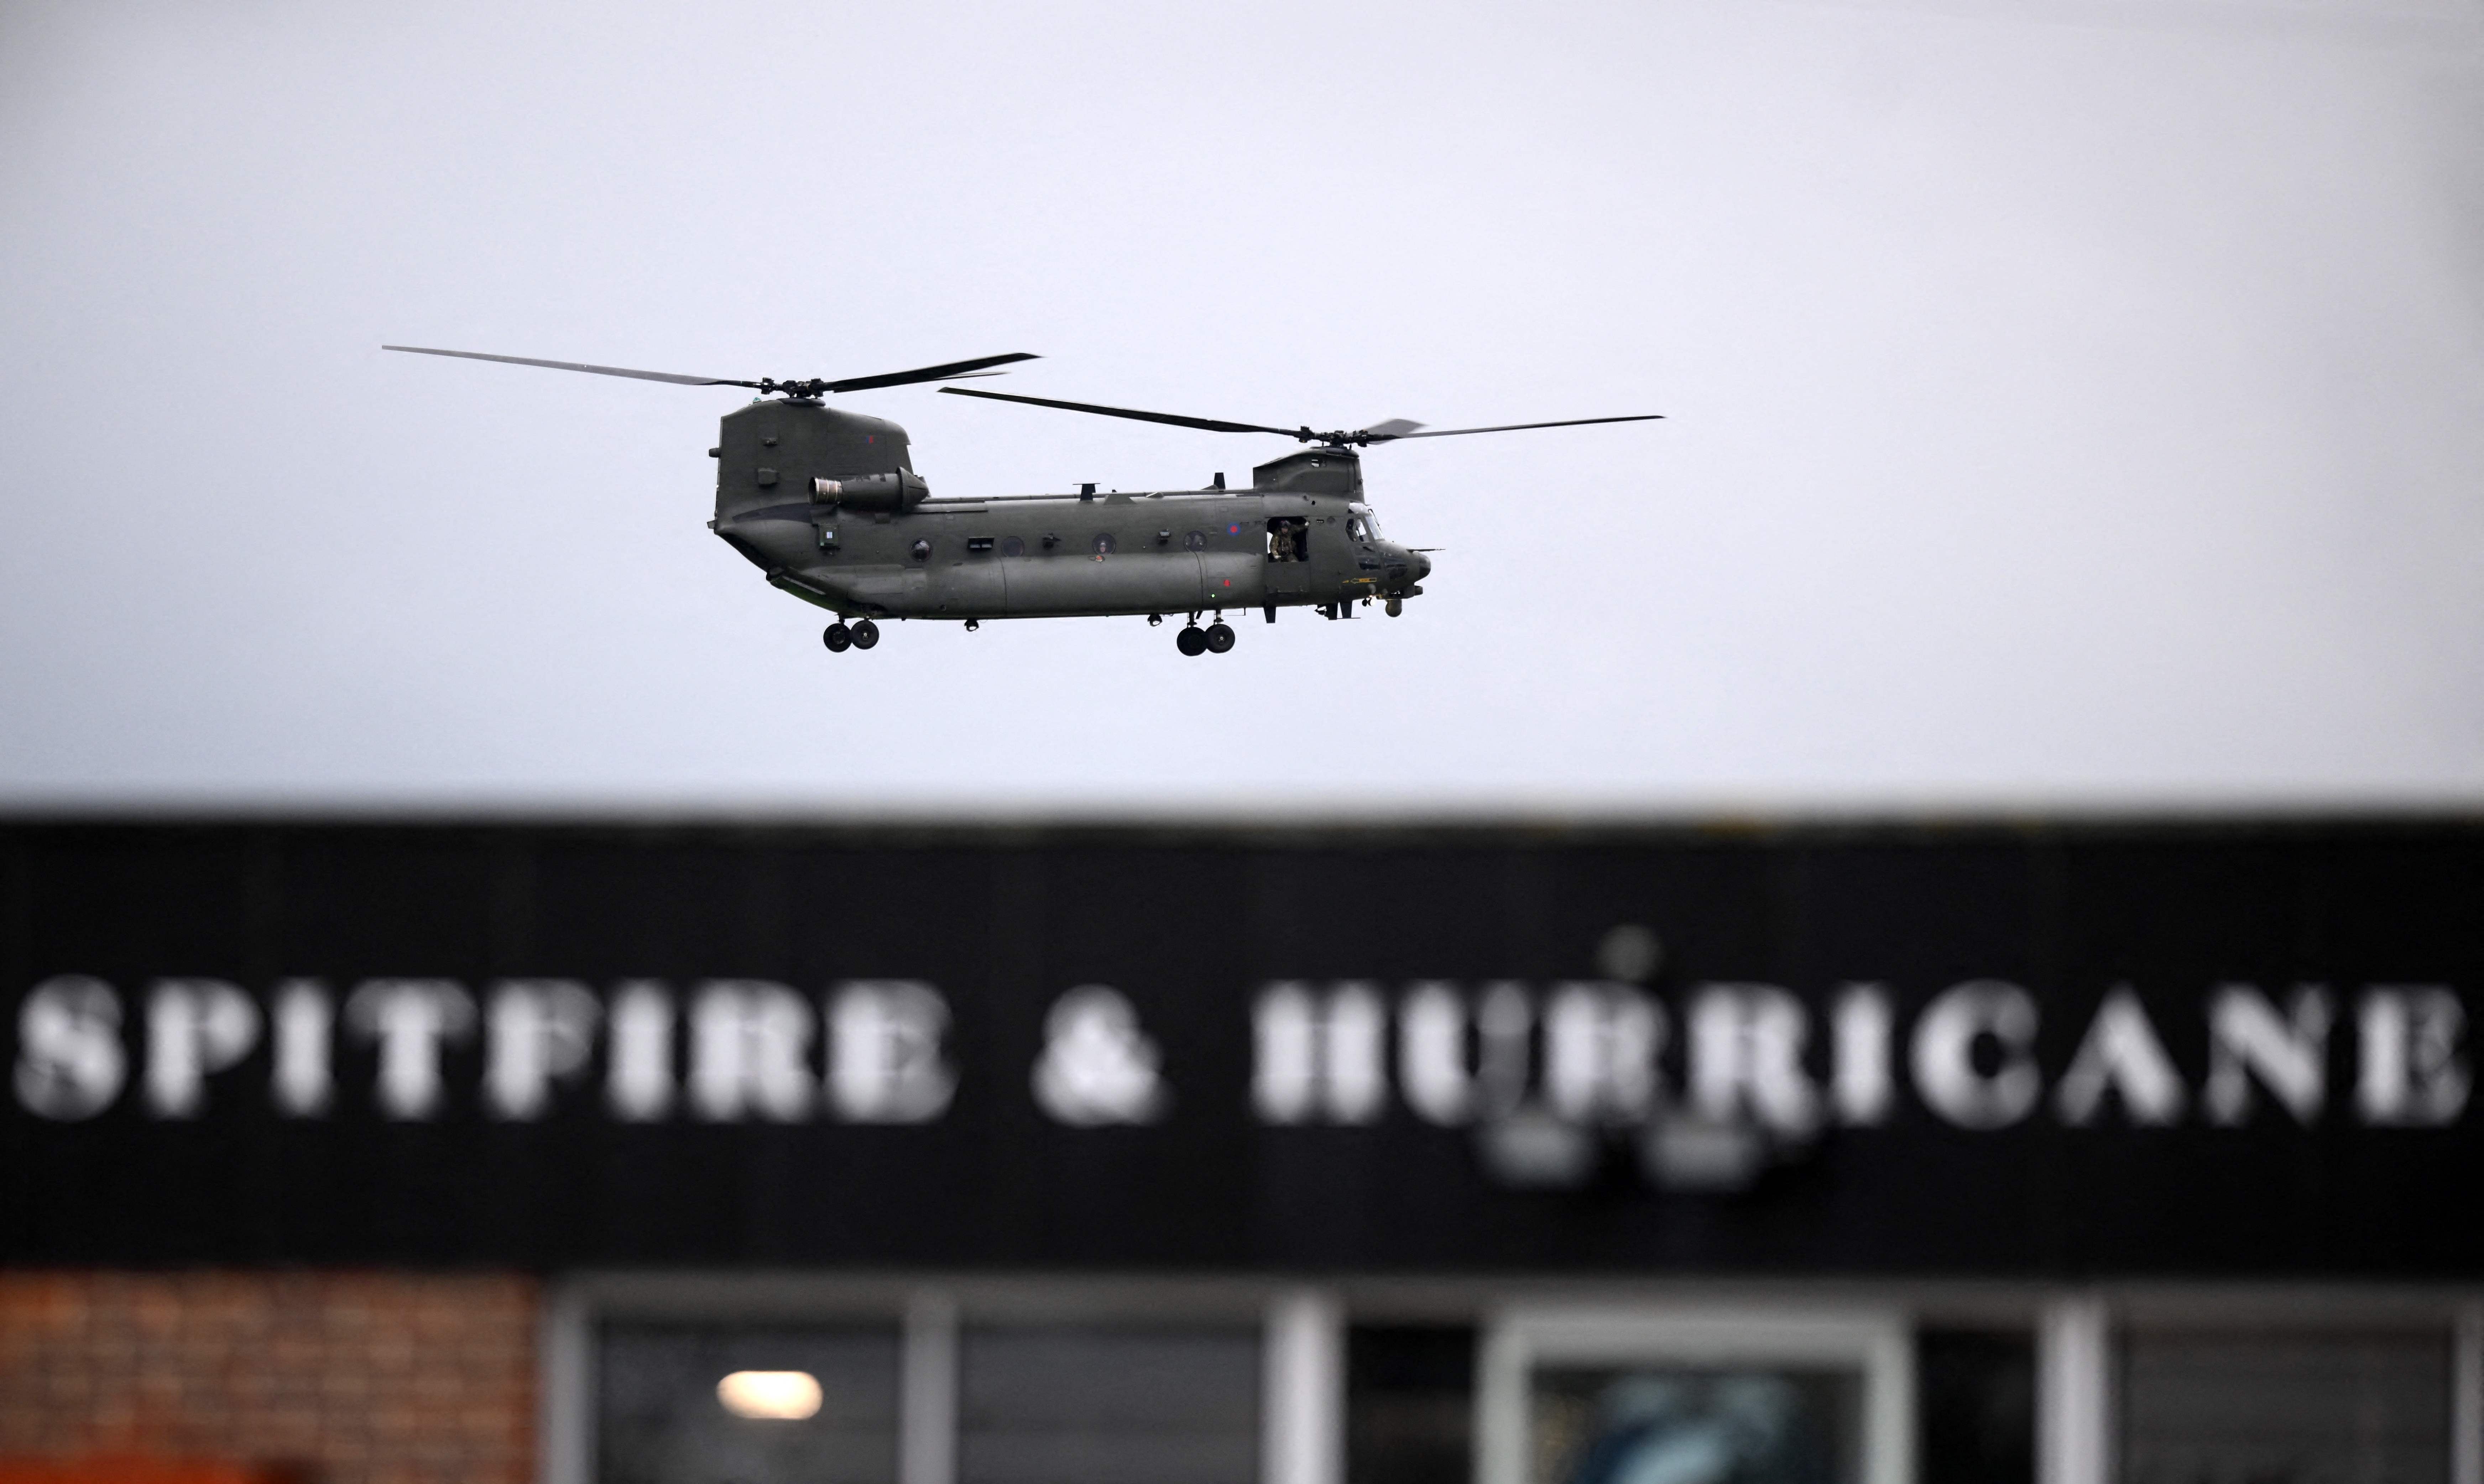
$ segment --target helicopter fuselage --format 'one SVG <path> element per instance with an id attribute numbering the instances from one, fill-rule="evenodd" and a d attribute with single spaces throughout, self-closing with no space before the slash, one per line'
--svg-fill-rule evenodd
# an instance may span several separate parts
<path id="1" fill-rule="evenodd" d="M 784 590 L 849 618 L 986 619 L 1176 613 L 1309 606 L 1340 617 L 1358 601 L 1412 597 L 1431 566 L 1426 556 L 1382 538 L 1362 495 L 1359 460 L 1350 449 L 1324 447 L 1298 452 L 1255 469 L 1252 488 L 1020 496 L 975 499 L 934 499 L 910 467 L 905 435 L 898 425 L 796 398 L 758 401 L 723 418 L 715 530 Z"/>

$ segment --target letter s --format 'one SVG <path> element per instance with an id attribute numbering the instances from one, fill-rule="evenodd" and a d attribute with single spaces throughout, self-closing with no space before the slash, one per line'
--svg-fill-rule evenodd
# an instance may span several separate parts
<path id="1" fill-rule="evenodd" d="M 43 982 L 29 993 L 21 1008 L 18 1026 L 19 1051 L 14 1082 L 22 1106 L 40 1117 L 65 1120 L 85 1120 L 104 1110 L 117 1098 L 125 1079 L 127 1056 L 121 1040 L 122 1008 L 116 991 L 102 981 L 84 976 L 59 976 Z"/>

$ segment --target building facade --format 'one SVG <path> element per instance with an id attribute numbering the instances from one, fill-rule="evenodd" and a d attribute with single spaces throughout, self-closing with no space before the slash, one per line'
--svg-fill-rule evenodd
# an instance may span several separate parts
<path id="1" fill-rule="evenodd" d="M 2484 830 L 2462 822 L 2174 825 L 1312 831 L 65 823 L 0 830 L 0 971 L 11 1083 L 0 1140 L 0 1471 L 46 1480 L 186 1470 L 363 1484 L 1536 1484 L 2484 1481 L 2484 1289 L 2468 1015 L 2484 975 Z"/>

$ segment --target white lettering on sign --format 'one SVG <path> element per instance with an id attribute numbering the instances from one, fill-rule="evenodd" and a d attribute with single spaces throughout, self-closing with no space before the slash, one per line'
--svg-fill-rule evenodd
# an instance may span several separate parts
<path id="1" fill-rule="evenodd" d="M 169 979 L 156 981 L 148 996 L 146 1078 L 148 1106 L 159 1118 L 194 1119 L 205 1102 L 206 1075 L 231 1067 L 252 1050 L 259 1038 L 261 1017 L 256 1004 L 237 986 L 212 979 Z"/>
<path id="2" fill-rule="evenodd" d="M 1141 1031 L 1137 1013 L 1126 998 L 1108 986 L 1087 985 L 1068 991 L 1054 1004 L 1045 1020 L 1045 1044 L 1030 1079 L 1038 1102 L 1055 1120 L 1075 1126 L 1148 1123 L 1161 1117 L 1170 1099 L 1159 1071 L 1160 1057 L 1154 1042 Z"/>
<path id="3" fill-rule="evenodd" d="M 540 1118 L 550 1108 L 554 1081 L 571 1079 L 587 1066 L 603 1007 L 586 986 L 571 980 L 532 979 L 500 981 L 491 991 L 486 1017 L 486 1057 L 483 1075 L 484 1105 L 495 1117 L 515 1121 Z"/>
<path id="4" fill-rule="evenodd" d="M 425 1120 L 436 1117 L 444 1097 L 441 1056 L 444 1041 L 463 1041 L 472 1036 L 475 1013 L 472 1000 L 459 984 L 446 980 L 383 979 L 368 981 L 357 987 L 346 1003 L 346 1023 L 360 1037 L 377 1041 L 380 1054 L 375 1101 L 386 1116 L 397 1120 Z"/>
<path id="5" fill-rule="evenodd" d="M 2459 1048 L 2466 1018 L 2461 1001 L 2444 986 L 2375 986 L 2364 995 L 2359 1012 L 2362 1060 L 2357 1101 L 2365 1122 L 2383 1125 L 2440 1125 L 2454 1121 L 2467 1107 L 2470 1075 Z"/>
<path id="6" fill-rule="evenodd" d="M 2206 1064 L 2190 1082 L 2132 985 L 2106 993 L 2051 1085 L 2036 1057 L 2040 1007 L 2029 990 L 1998 980 L 1973 980 L 1937 992 L 1905 1025 L 1887 985 L 1844 984 L 1819 1008 L 1778 985 L 1693 985 L 1680 1004 L 1623 981 L 1379 984 L 1272 982 L 1251 1001 L 1249 1106 L 1263 1124 L 1369 1125 L 1402 1113 L 1438 1127 L 1625 1129 L 1683 1138 L 1737 1128 L 1782 1148 L 1833 1125 L 1867 1129 L 1898 1120 L 1906 1089 L 1943 1123 L 1977 1133 L 2017 1125 L 2046 1106 L 2066 1127 L 2248 1125 L 2263 1099 L 2302 1128 L 2334 1117 L 2330 1059 L 2351 1052 L 2356 1069 L 2350 1118 L 2373 1128 L 2445 1126 L 2467 1116 L 2471 1091 L 2463 1000 L 2445 985 L 2374 985 L 2359 992 L 2349 1023 L 2328 986 L 2297 985 L 2281 1000 L 2252 984 L 2214 984 L 2200 1002 Z M 146 1117 L 206 1119 L 238 1100 L 234 1080 L 264 1075 L 274 1110 L 295 1120 L 334 1114 L 338 1031 L 376 1049 L 370 1103 L 389 1120 L 422 1121 L 464 1111 L 523 1122 L 596 1095 L 580 1086 L 602 1059 L 601 1101 L 614 1120 L 916 1124 L 946 1117 L 962 1082 L 947 1049 L 953 1015 L 936 986 L 915 980 L 833 983 L 818 1000 L 773 980 L 710 979 L 681 997 L 664 982 L 625 980 L 601 996 L 585 982 L 555 978 L 496 980 L 479 997 L 450 979 L 371 978 L 338 1003 L 324 980 L 285 978 L 263 1000 L 227 979 L 171 976 L 147 983 L 136 1013 L 110 983 L 65 974 L 37 983 L 17 1007 L 14 1086 L 20 1108 L 46 1120 L 93 1119 L 128 1096 Z M 1121 991 L 1089 984 L 1053 1004 L 1026 1085 L 1046 1116 L 1071 1127 L 1153 1123 L 1174 1094 L 1157 1045 Z M 481 1034 L 480 1058 L 454 1055 Z"/>
<path id="7" fill-rule="evenodd" d="M 271 1098 L 281 1113 L 294 1118 L 316 1118 L 327 1113 L 333 1098 L 332 1067 L 333 1006 L 327 986 L 315 980 L 289 980 L 280 986 L 273 1001 L 274 1055 L 271 1072 Z"/>
<path id="8" fill-rule="evenodd" d="M 936 1120 L 948 1108 L 958 1082 L 942 1052 L 950 1016 L 946 1002 L 930 985 L 911 981 L 865 981 L 847 984 L 836 992 L 830 1009 L 831 1045 L 827 1077 L 828 1096 L 842 1118 L 859 1122 L 912 1123 Z"/>
<path id="9" fill-rule="evenodd" d="M 2251 1083 L 2255 1077 L 2300 1123 L 2308 1126 L 2317 1121 L 2326 1098 L 2327 1038 L 2333 1016 L 2328 996 L 2320 987 L 2298 988 L 2288 1013 L 2282 1016 L 2256 987 L 2231 984 L 2216 990 L 2209 1005 L 2210 1069 L 2201 1099 L 2211 1121 L 2224 1126 L 2241 1125 L 2251 1117 Z"/>
<path id="10" fill-rule="evenodd" d="M 92 1117 L 107 1108 L 121 1093 L 127 1061 L 120 1037 L 122 1011 L 118 996 L 107 983 L 84 976 L 61 976 L 42 982 L 28 994 L 18 1015 L 18 1055 L 14 1081 L 20 1103 L 31 1112 L 48 1119 L 70 1120 Z"/>
<path id="11" fill-rule="evenodd" d="M 1982 980 L 1959 985 L 1935 998 L 1917 1019 L 1912 1048 L 1912 1076 L 1919 1095 L 1938 1115 L 1958 1127 L 1982 1131 L 2007 1127 L 2029 1116 L 2041 1096 L 2042 1079 L 2032 1053 L 2039 1013 L 2032 996 L 2017 986 L 2001 981 Z M 1996 1057 L 1988 1071 L 1978 1067 L 1976 1053 L 1981 1046 L 1990 1046 Z"/>
<path id="12" fill-rule="evenodd" d="M 608 1019 L 608 1102 L 615 1116 L 625 1121 L 640 1122 L 660 1120 L 671 1112 L 674 1094 L 673 1042 L 675 1014 L 672 998 L 662 985 L 646 981 L 627 982 L 615 992 Z"/>
<path id="13" fill-rule="evenodd" d="M 1628 984 L 1599 982 L 1564 984 L 1552 991 L 1544 1016 L 1546 1099 L 1556 1116 L 1574 1122 L 1636 1123 L 1656 1108 L 1660 1091 L 1657 1058 L 1662 1050 L 1665 1027 L 1660 1007 Z"/>
<path id="14" fill-rule="evenodd" d="M 1476 1115 L 1485 1119 L 1504 1120 L 1518 1113 L 1525 1103 L 1530 1081 L 1534 1013 L 1533 1002 L 1525 985 L 1504 981 L 1492 984 L 1484 990 L 1475 1018 L 1479 1044 Z"/>
<path id="15" fill-rule="evenodd" d="M 1715 985 L 1697 992 L 1688 1015 L 1690 1096 L 1703 1118 L 1719 1124 L 1740 1121 L 1747 1112 L 1762 1123 L 1788 1135 L 1808 1135 L 1819 1121 L 1819 1098 L 1802 1066 L 1809 1018 L 1801 1002 L 1785 989 L 1766 985 Z"/>
<path id="16" fill-rule="evenodd" d="M 690 1104 L 701 1117 L 712 1121 L 734 1121 L 754 1113 L 776 1121 L 799 1121 L 809 1116 L 815 1103 L 813 1081 L 805 1066 L 814 1031 L 812 1010 L 799 994 L 779 983 L 751 980 L 720 980 L 704 983 L 695 993 L 690 1013 L 691 1055 L 688 1084 Z"/>
<path id="17" fill-rule="evenodd" d="M 1477 1095 L 1467 1050 L 1469 1017 L 1465 1001 L 1452 984 L 1423 983 L 1407 992 L 1399 1012 L 1398 1042 L 1399 1074 L 1407 1103 L 1418 1117 L 1441 1126 L 1457 1126 L 1473 1117 Z"/>
<path id="18" fill-rule="evenodd" d="M 1830 1102 L 1838 1122 L 1852 1126 L 1869 1126 L 1884 1122 L 1894 1102 L 1895 1091 L 1890 1068 L 1890 1041 L 1895 1014 L 1885 989 L 1876 985 L 1848 985 L 1836 1000 L 1832 1015 L 1834 1054 L 1830 1086 Z"/>
<path id="19" fill-rule="evenodd" d="M 2108 1092 L 2116 1093 L 2132 1124 L 2164 1125 L 2177 1121 L 2183 1110 L 2186 1091 L 2136 996 L 2125 985 L 2107 994 L 2056 1091 L 2057 1109 L 2063 1121 L 2075 1126 L 2093 1121 Z"/>
<path id="20" fill-rule="evenodd" d="M 1263 990 L 1253 1009 L 1256 1054 L 1253 1102 L 1263 1122 L 1295 1123 L 1318 1120 L 1348 1124 L 1371 1122 L 1384 1112 L 1389 1090 L 1385 1067 L 1387 1011 L 1375 988 L 1365 982 L 1336 985 L 1323 994 L 1301 983 L 1282 983 Z"/>

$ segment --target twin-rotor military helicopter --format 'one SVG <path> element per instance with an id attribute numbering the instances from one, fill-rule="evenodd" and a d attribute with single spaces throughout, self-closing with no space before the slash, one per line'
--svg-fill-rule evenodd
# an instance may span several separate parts
<path id="1" fill-rule="evenodd" d="M 1004 374 L 992 368 L 1038 358 L 1021 352 L 846 380 L 733 380 L 425 347 L 382 348 L 686 385 L 751 388 L 761 395 L 721 419 L 714 530 L 781 589 L 838 615 L 823 635 L 830 652 L 875 647 L 880 618 L 959 620 L 970 632 L 986 620 L 1038 617 L 1189 615 L 1175 641 L 1182 655 L 1228 652 L 1236 637 L 1223 614 L 1257 607 L 1271 624 L 1281 607 L 1307 607 L 1333 620 L 1377 601 L 1394 617 L 1432 569 L 1426 553 L 1384 538 L 1364 499 L 1358 449 L 1396 441 L 1657 418 L 1655 414 L 1443 430 L 1397 418 L 1352 430 L 1315 432 L 943 386 L 942 392 L 1220 432 L 1274 434 L 1312 445 L 1256 467 L 1249 489 L 1228 490 L 1221 472 L 1208 489 L 1099 494 L 1092 483 L 1073 494 L 935 499 L 911 466 L 906 432 L 894 422 L 825 407 L 826 394 Z"/>

